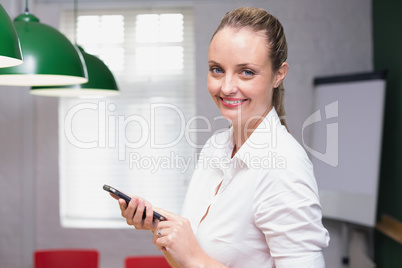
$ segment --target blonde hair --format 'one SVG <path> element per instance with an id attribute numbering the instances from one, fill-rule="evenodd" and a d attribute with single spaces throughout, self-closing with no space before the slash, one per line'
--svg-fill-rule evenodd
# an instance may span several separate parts
<path id="1" fill-rule="evenodd" d="M 287 58 L 287 44 L 283 27 L 277 18 L 270 14 L 265 10 L 260 8 L 246 7 L 242 7 L 227 13 L 222 19 L 211 39 L 212 40 L 216 33 L 226 27 L 231 27 L 235 29 L 239 29 L 247 27 L 250 28 L 256 32 L 264 32 L 267 41 L 270 61 L 271 60 L 273 72 L 277 72 Z M 273 90 L 272 103 L 276 110 L 280 119 L 282 125 L 284 125 L 287 129 L 284 101 L 284 94 L 285 90 L 282 81 L 281 84 Z"/>

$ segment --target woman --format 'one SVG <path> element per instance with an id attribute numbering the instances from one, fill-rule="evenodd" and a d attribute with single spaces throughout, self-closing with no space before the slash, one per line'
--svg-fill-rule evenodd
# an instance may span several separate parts
<path id="1" fill-rule="evenodd" d="M 164 254 L 172 266 L 189 267 L 325 267 L 322 249 L 328 245 L 329 236 L 321 221 L 322 216 L 312 166 L 304 150 L 288 132 L 284 118 L 283 93 L 283 82 L 289 67 L 285 61 L 287 57 L 287 45 L 283 29 L 279 21 L 264 10 L 255 8 L 240 8 L 226 14 L 222 20 L 211 40 L 209 50 L 209 61 L 208 90 L 223 116 L 229 119 L 232 123 L 229 129 L 211 137 L 202 150 L 198 164 L 189 187 L 183 211 L 183 217 L 158 209 L 154 209 L 167 217 L 167 221 L 152 223 L 152 206 L 143 199 L 134 197 L 127 207 L 123 200 L 119 200 L 121 210 L 128 223 L 139 229 L 150 229 L 154 233 L 153 241 Z M 145 204 L 147 204 L 145 221 L 141 219 Z"/>

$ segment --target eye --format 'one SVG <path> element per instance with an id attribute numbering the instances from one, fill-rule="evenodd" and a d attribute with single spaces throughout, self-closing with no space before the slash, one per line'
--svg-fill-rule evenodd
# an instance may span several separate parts
<path id="1" fill-rule="evenodd" d="M 250 70 L 243 70 L 242 73 L 243 75 L 248 76 L 252 76 L 256 73 Z"/>
<path id="2" fill-rule="evenodd" d="M 212 67 L 210 67 L 210 71 L 214 74 L 219 74 L 223 73 L 223 70 L 221 68 L 214 66 Z"/>

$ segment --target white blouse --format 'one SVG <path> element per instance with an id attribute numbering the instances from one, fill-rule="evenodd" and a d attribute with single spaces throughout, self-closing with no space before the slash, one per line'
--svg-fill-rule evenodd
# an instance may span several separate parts
<path id="1" fill-rule="evenodd" d="M 189 219 L 198 242 L 203 250 L 211 257 L 229 267 L 298 267 L 325 267 L 322 250 L 329 243 L 329 234 L 322 224 L 322 215 L 312 165 L 304 150 L 280 123 L 277 113 L 273 108 L 263 121 L 238 151 L 235 156 L 231 158 L 233 147 L 233 128 L 212 136 L 201 151 L 197 167 L 190 184 L 183 209 L 183 216 Z M 201 220 L 209 208 L 206 218 Z M 217 186 L 222 183 L 216 194 Z"/>

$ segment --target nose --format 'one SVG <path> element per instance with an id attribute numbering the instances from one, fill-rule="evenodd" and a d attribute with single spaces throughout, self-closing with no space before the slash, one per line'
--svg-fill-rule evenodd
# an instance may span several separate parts
<path id="1" fill-rule="evenodd" d="M 231 95 L 235 95 L 238 90 L 237 79 L 232 75 L 225 75 L 224 79 L 223 79 L 221 87 L 221 91 L 224 95 L 228 96 Z"/>

